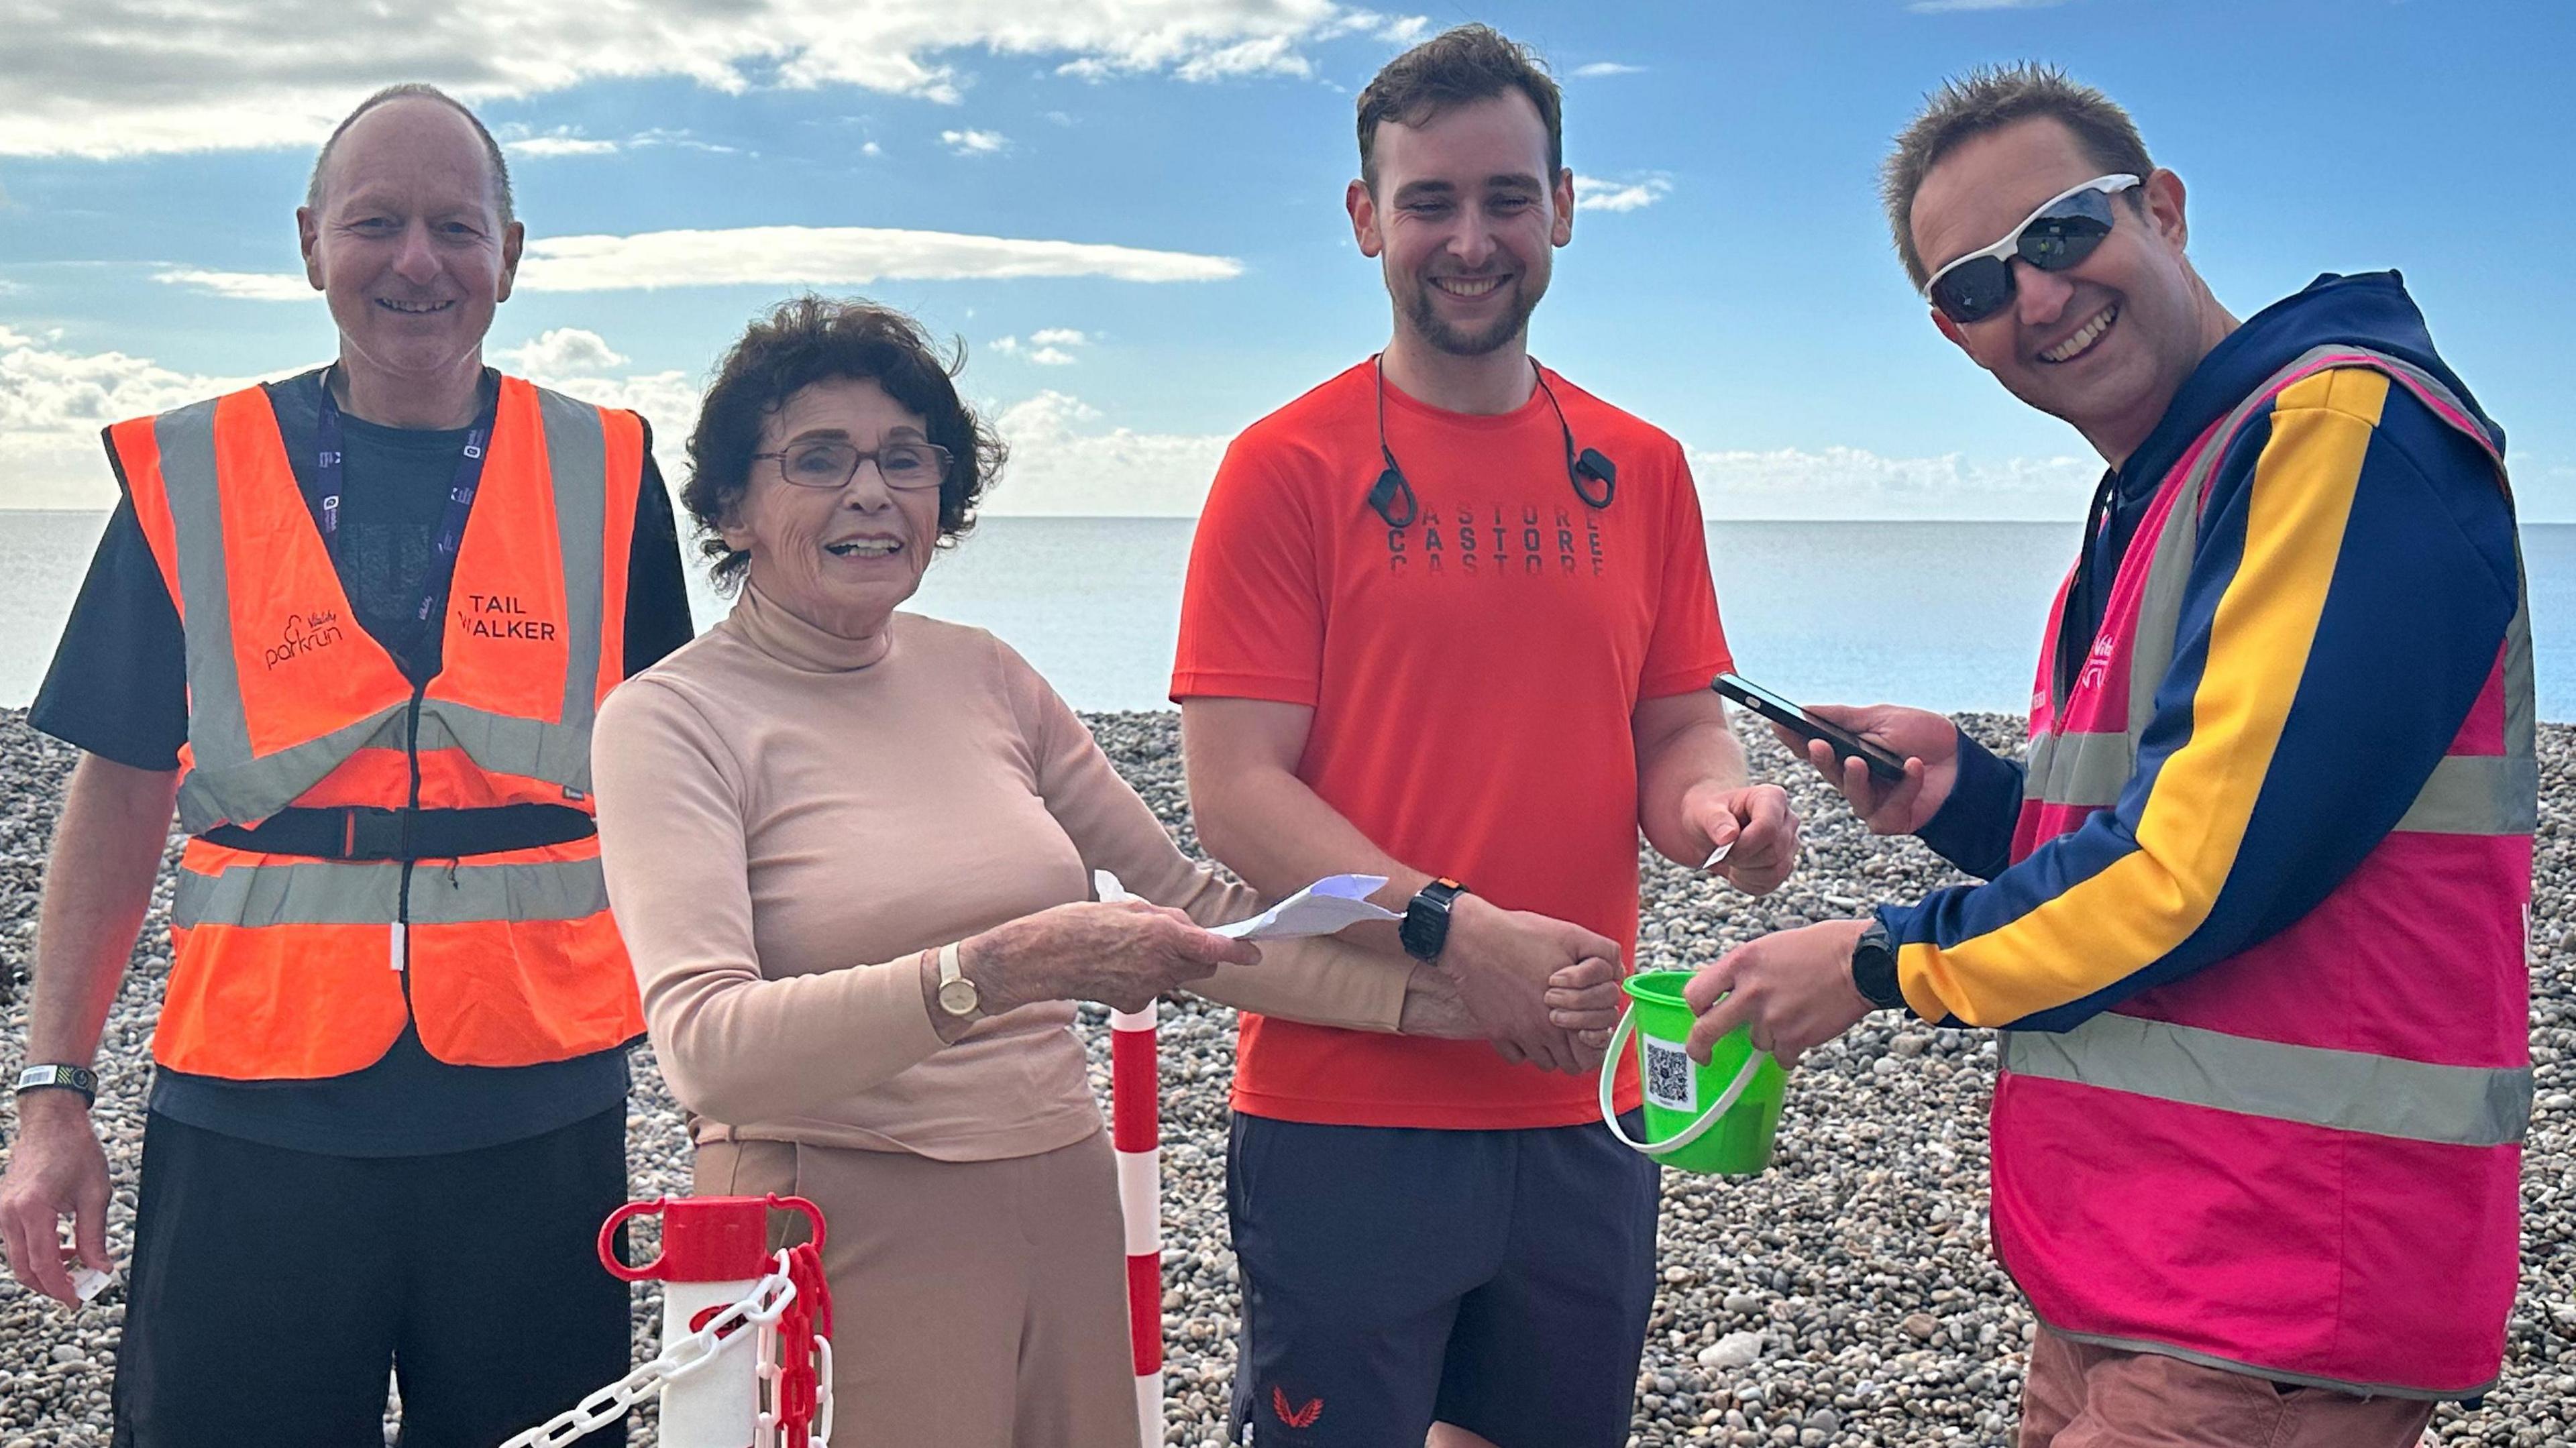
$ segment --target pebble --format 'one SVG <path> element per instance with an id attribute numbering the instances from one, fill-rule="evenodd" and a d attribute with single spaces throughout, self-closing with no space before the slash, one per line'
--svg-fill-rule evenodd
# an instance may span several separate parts
<path id="1" fill-rule="evenodd" d="M 2036 1322 L 1993 1258 L 1987 1230 L 1985 1113 L 1997 1069 L 1989 1033 L 1935 1030 L 1884 1012 L 1810 1054 L 1791 1077 L 1773 1169 L 1754 1179 L 1665 1173 L 1658 1282 L 1629 1436 L 1634 1448 L 2008 1446 Z M 2503 1380 L 2479 1412 L 2440 1411 L 2431 1440 L 2447 1446 L 2576 1443 L 2576 998 L 2576 728 L 2542 725 L 2544 833 L 2536 843 L 2533 935 L 2533 981 L 2536 1114 L 2524 1154 L 2524 1255 Z M 1180 996 L 1161 1008 L 1167 1406 L 1159 1440 L 1188 1448 L 1220 1446 L 1236 1353 L 1240 1279 L 1226 1235 L 1223 1160 L 1235 1036 L 1232 1011 Z M 1742 732 L 1757 777 L 1785 783 L 1806 826 L 1801 868 L 1774 896 L 1752 902 L 1710 876 L 1642 855 L 1641 968 L 1694 967 L 1789 921 L 1848 918 L 1875 901 L 1912 898 L 1961 878 L 1913 841 L 1873 837 L 1763 730 Z M 121 1289 L 73 1314 L 15 1291 L 0 1295 L 0 1448 L 45 1448 L 106 1442 L 107 1396 L 123 1309 Z M 0 1056 L 25 1038 L 25 973 L 43 864 L 73 750 L 26 730 L 22 711 L 0 710 L 0 1036 Z M 128 1258 L 151 1026 L 167 971 L 167 874 L 99 1053 L 105 1089 L 95 1111 L 113 1172 L 110 1250 Z M 1188 851 L 1198 847 L 1186 814 L 1175 715 L 1166 712 L 1086 715 L 1106 753 Z M 647 1048 L 637 1050 L 629 1117 L 630 1188 L 638 1199 L 687 1191 L 689 1154 L 683 1124 Z M 2022 725 L 2000 715 L 1966 715 L 1962 727 L 2006 757 L 2019 753 Z M 1078 1012 L 1098 1091 L 1108 1086 L 1106 1013 L 1088 1006 Z M 658 1339 L 659 1291 L 647 1285 L 633 1297 L 637 1362 Z M 627 1441 L 648 1448 L 659 1440 L 652 1405 L 639 1409 Z M 14 1135 L 13 1113 L 0 1101 L 0 1135 Z"/>
<path id="2" fill-rule="evenodd" d="M 1750 1365 L 1759 1358 L 1763 1344 L 1760 1334 L 1746 1332 L 1727 1333 L 1697 1354 L 1697 1361 L 1705 1369 L 1732 1369 Z"/>

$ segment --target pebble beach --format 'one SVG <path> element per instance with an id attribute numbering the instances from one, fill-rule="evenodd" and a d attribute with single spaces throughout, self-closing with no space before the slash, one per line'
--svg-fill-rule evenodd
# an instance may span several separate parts
<path id="1" fill-rule="evenodd" d="M 2033 1320 L 1988 1250 L 1985 1112 L 1997 1065 L 1992 1033 L 1932 1028 L 1882 1012 L 1793 1072 L 1772 1169 L 1750 1180 L 1666 1173 L 1660 1233 L 1661 1280 L 1637 1395 L 1629 1445 L 2008 1445 Z M 2427 1442 L 2525 1447 L 2576 1442 L 2576 727 L 2542 725 L 2542 795 L 2531 944 L 2537 1106 L 2525 1152 L 2523 1273 L 2500 1386 L 2477 1411 L 2441 1407 Z M 1224 1218 L 1223 1155 L 1235 1032 L 1229 1009 L 1182 997 L 1162 1007 L 1166 1444 L 1221 1445 L 1239 1301 Z M 1765 931 L 1850 915 L 1874 900 L 1911 897 L 1957 877 L 1916 842 L 1874 839 L 1765 733 L 1745 732 L 1757 776 L 1787 782 L 1805 821 L 1806 851 L 1798 872 L 1774 895 L 1755 901 L 1647 854 L 1638 968 L 1689 968 Z M 0 1284 L 0 1448 L 103 1445 L 123 1301 L 121 1284 L 78 1313 Z M 74 751 L 27 729 L 23 711 L 4 710 L 0 724 L 0 1059 L 17 1064 L 44 861 Z M 149 1074 L 149 1038 L 168 964 L 166 873 L 100 1050 L 98 1120 L 116 1181 L 109 1242 L 121 1261 L 128 1247 Z M 1116 765 L 1191 851 L 1174 714 L 1087 715 Z M 681 1119 L 645 1047 L 637 1048 L 628 1119 L 632 1196 L 685 1192 L 688 1149 Z M 1081 1023 L 1105 1105 L 1108 1033 L 1105 1012 L 1085 1006 Z M 1994 748 L 2018 749 L 2018 724 L 1999 715 L 1966 715 L 1961 722 Z M 638 1361 L 658 1337 L 659 1302 L 648 1287 L 635 1296 Z M 631 1426 L 630 1443 L 655 1442 L 649 1411 Z M 15 1137 L 15 1113 L 0 1103 L 0 1129 Z"/>

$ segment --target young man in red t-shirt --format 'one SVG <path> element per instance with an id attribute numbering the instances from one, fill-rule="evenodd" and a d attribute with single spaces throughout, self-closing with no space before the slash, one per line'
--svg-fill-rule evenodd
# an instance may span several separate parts
<path id="1" fill-rule="evenodd" d="M 1359 100 L 1361 175 L 1346 197 L 1359 249 L 1381 261 L 1395 316 L 1387 348 L 1245 431 L 1220 468 L 1194 544 L 1174 680 L 1199 831 L 1208 848 L 1260 889 L 1282 893 L 1322 874 L 1363 869 L 1391 879 L 1379 900 L 1408 919 L 1364 941 L 1395 965 L 1429 960 L 1454 982 L 1483 1041 L 1372 1035 L 1243 1017 L 1228 1199 L 1246 1301 L 1234 1414 L 1256 1444 L 1332 1445 L 1581 1448 L 1624 1443 L 1652 1291 L 1658 1170 L 1614 1141 L 1595 1115 L 1599 1041 L 1551 1025 L 1549 974 L 1586 957 L 1631 958 L 1638 921 L 1637 834 L 1693 867 L 1728 845 L 1718 872 L 1754 894 L 1776 887 L 1795 859 L 1796 823 L 1779 788 L 1753 785 L 1709 680 L 1727 667 L 1695 491 L 1679 444 L 1532 362 L 1525 325 L 1571 232 L 1572 174 L 1562 166 L 1557 88 L 1518 45 L 1469 25 L 1392 61 Z"/>

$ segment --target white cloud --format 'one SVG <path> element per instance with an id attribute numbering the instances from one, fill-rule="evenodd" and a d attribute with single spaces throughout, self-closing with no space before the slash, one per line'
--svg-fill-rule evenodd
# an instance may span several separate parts
<path id="1" fill-rule="evenodd" d="M 1093 76 L 1154 72 L 1204 82 L 1251 74 L 1312 75 L 1306 47 L 1353 34 L 1401 44 L 1424 30 L 1420 17 L 1389 17 L 1324 0 L 975 0 L 849 5 L 843 0 L 658 0 L 647 24 L 604 23 L 597 0 L 518 0 L 518 4 L 450 7 L 427 27 L 410 6 L 291 0 L 83 0 L 76 16 L 12 20 L 8 65 L 0 68 L 0 154 L 105 156 L 317 144 L 357 99 L 396 80 L 436 82 L 469 102 L 545 95 L 602 79 L 681 78 L 718 92 L 847 86 L 953 104 L 972 80 L 956 66 L 962 52 L 1064 58 L 1065 69 Z"/>
<path id="2" fill-rule="evenodd" d="M 184 268 L 170 268 L 153 273 L 153 280 L 238 299 L 266 301 L 296 301 L 310 298 L 316 295 L 307 278 L 299 274 L 271 273 L 236 273 Z"/>
<path id="3" fill-rule="evenodd" d="M 1099 515 L 1196 516 L 1230 438 L 1224 435 L 1139 433 L 1124 427 L 1098 428 L 1103 414 L 1070 395 L 1050 389 L 1004 409 L 993 421 L 1013 452 L 988 510 L 997 515 Z"/>
<path id="4" fill-rule="evenodd" d="M 1598 78 L 1643 73 L 1647 67 L 1616 62 L 1605 61 L 1589 63 L 1578 67 L 1571 73 L 1577 78 Z"/>
<path id="5" fill-rule="evenodd" d="M 1089 345 L 1089 336 L 1082 331 L 1068 328 L 1043 328 L 1031 333 L 1025 346 L 1015 334 L 996 338 L 991 347 L 998 353 L 1042 366 L 1068 366 L 1078 362 L 1078 355 L 1067 349 Z"/>
<path id="6" fill-rule="evenodd" d="M 1972 461 L 1959 454 L 1911 458 L 1888 457 L 1861 449 L 1829 445 L 1820 449 L 1691 451 L 1689 456 L 1706 515 L 1712 518 L 1830 520 L 1889 519 L 2063 520 L 2076 517 L 2102 469 L 2099 458 L 2070 456 Z"/>
<path id="7" fill-rule="evenodd" d="M 564 292 L 720 285 L 866 286 L 882 279 L 942 280 L 1093 276 L 1139 282 L 1225 281 L 1241 274 L 1242 264 L 1233 258 L 1103 244 L 880 228 L 776 226 L 545 238 L 528 242 L 517 282 L 519 291 Z M 154 280 L 230 297 L 260 300 L 294 300 L 312 295 L 301 276 L 172 268 L 155 273 Z"/>
<path id="8" fill-rule="evenodd" d="M 1627 212 L 1650 206 L 1672 192 L 1671 181 L 1660 175 L 1652 175 L 1633 181 L 1611 181 L 1603 178 L 1578 174 L 1575 183 L 1577 214 L 1586 211 Z"/>
<path id="9" fill-rule="evenodd" d="M 568 327 L 548 330 L 520 347 L 494 353 L 495 357 L 521 374 L 538 379 L 555 376 L 595 375 L 625 364 L 629 359 L 613 350 L 597 332 Z"/>
<path id="10" fill-rule="evenodd" d="M 629 138 L 625 145 L 637 148 L 672 147 L 716 154 L 739 154 L 739 148 L 699 140 L 690 131 L 655 128 L 640 132 Z"/>
<path id="11" fill-rule="evenodd" d="M 1103 48 L 1060 65 L 1057 73 L 1098 82 L 1118 75 L 1169 68 L 1181 80 L 1204 83 L 1261 74 L 1311 78 L 1315 69 L 1299 47 L 1305 43 L 1361 35 L 1399 46 L 1411 44 L 1427 30 L 1429 21 L 1421 16 L 1391 17 L 1311 0 L 1288 0 L 1277 11 L 1312 23 L 1245 28 L 1255 32 L 1225 43 L 1192 45 L 1176 34 L 1135 37 L 1135 43 L 1121 49 Z M 1257 0 L 1235 0 L 1206 7 L 1210 12 L 1269 10 Z"/>
<path id="12" fill-rule="evenodd" d="M 161 411 L 244 386 L 253 379 L 189 375 L 121 352 L 81 353 L 63 348 L 59 336 L 37 337 L 0 325 L 0 507 L 105 509 L 115 503 L 115 486 L 99 441 L 99 429 L 113 422 Z"/>
<path id="13" fill-rule="evenodd" d="M 951 129 L 940 132 L 940 140 L 958 155 L 982 155 L 999 153 L 1009 147 L 1008 138 L 997 132 L 977 129 Z"/>
<path id="14" fill-rule="evenodd" d="M 558 129 L 555 133 L 504 140 L 504 148 L 513 155 L 535 158 L 608 155 L 617 153 L 621 148 L 616 141 L 579 136 L 565 129 Z"/>
<path id="15" fill-rule="evenodd" d="M 872 140 L 864 143 L 860 149 L 863 155 L 874 157 L 883 155 L 881 146 L 876 142 Z"/>

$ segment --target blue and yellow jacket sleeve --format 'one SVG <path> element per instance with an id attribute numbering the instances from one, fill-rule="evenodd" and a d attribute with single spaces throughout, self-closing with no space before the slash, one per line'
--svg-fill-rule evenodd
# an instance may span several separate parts
<path id="1" fill-rule="evenodd" d="M 1916 1014 L 1972 1024 L 2064 1031 L 2136 993 L 2186 976 L 2275 935 L 2319 904 L 2397 824 L 2453 740 L 2493 668 L 2521 591 L 2510 505 L 2485 454 L 2379 373 L 2360 369 L 2325 372 L 2287 388 L 2233 443 L 2204 507 L 2172 662 L 2119 802 L 1976 885 L 1942 889 L 1916 904 L 1879 909 L 1898 951 L 1898 982 Z M 1963 849 L 1962 867 L 1989 864 L 2002 782 L 1987 770 Z"/>
<path id="2" fill-rule="evenodd" d="M 1956 770 L 1950 796 L 1916 834 L 1923 843 L 1962 872 L 1989 881 L 2008 868 L 2010 850 L 2025 793 L 2026 772 L 2019 762 L 1999 758 L 1961 730 L 1957 735 Z"/>

